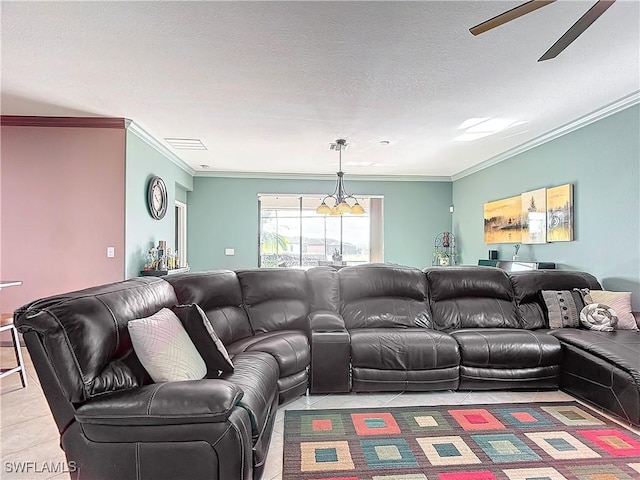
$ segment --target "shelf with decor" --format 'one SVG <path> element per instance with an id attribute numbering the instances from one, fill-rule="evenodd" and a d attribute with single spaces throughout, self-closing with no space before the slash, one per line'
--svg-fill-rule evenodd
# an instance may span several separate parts
<path id="1" fill-rule="evenodd" d="M 180 268 L 165 270 L 156 270 L 152 269 L 146 270 L 141 270 L 140 273 L 141 276 L 163 276 L 176 274 L 185 273 L 190 271 L 190 267 L 184 267 Z"/>

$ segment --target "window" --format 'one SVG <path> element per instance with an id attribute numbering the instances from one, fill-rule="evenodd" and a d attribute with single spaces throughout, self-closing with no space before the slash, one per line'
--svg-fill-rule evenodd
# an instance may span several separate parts
<path id="1" fill-rule="evenodd" d="M 321 265 L 325 262 L 332 262 L 335 254 L 342 254 L 342 260 L 348 265 L 382 261 L 382 198 L 368 197 L 357 197 L 367 213 L 359 216 L 347 215 L 341 216 L 317 215 L 316 210 L 322 199 L 322 195 L 259 195 L 259 267 L 308 267 Z"/>

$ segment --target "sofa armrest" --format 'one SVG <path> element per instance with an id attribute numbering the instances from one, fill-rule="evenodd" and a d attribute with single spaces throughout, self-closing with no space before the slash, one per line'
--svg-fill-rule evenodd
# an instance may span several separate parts
<path id="1" fill-rule="evenodd" d="M 104 395 L 90 400 L 82 405 L 76 410 L 75 417 L 78 422 L 102 425 L 165 425 L 225 422 L 244 393 L 240 388 L 227 381 L 218 379 L 203 379 L 190 381 L 170 382 L 153 384 L 134 389 Z"/>
<path id="2" fill-rule="evenodd" d="M 322 332 L 341 331 L 346 330 L 344 319 L 338 313 L 327 310 L 319 310 L 310 313 L 308 316 L 311 331 Z"/>

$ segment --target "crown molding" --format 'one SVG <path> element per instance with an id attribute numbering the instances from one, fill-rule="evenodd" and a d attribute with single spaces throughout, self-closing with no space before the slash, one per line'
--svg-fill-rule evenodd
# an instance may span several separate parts
<path id="1" fill-rule="evenodd" d="M 122 118 L 102 117 L 67 117 L 45 116 L 2 115 L 0 118 L 0 125 L 5 126 L 38 127 L 53 127 L 76 128 L 103 128 L 126 129 L 126 119 Z"/>
<path id="2" fill-rule="evenodd" d="M 280 173 L 258 172 L 207 171 L 196 171 L 194 176 L 199 178 L 203 177 L 224 178 L 255 179 L 296 180 L 328 180 L 335 181 L 337 174 L 292 174 Z M 345 174 L 345 181 L 382 181 L 405 182 L 434 182 L 451 181 L 451 177 L 447 176 L 397 175 L 376 176 L 371 175 Z"/>
<path id="3" fill-rule="evenodd" d="M 638 90 L 612 103 L 562 126 L 557 128 L 518 146 L 462 171 L 451 176 L 451 180 L 455 181 L 478 172 L 534 148 L 598 121 L 640 103 L 640 90 Z"/>
<path id="4" fill-rule="evenodd" d="M 153 148 L 191 176 L 195 176 L 196 171 L 179 157 L 166 147 L 134 121 L 126 118 L 127 130 L 134 134 L 143 141 Z"/>

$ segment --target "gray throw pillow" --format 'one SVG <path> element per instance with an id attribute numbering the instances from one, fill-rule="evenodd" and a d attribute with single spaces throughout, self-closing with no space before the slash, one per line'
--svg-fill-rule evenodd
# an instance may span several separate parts
<path id="1" fill-rule="evenodd" d="M 585 305 L 580 292 L 576 290 L 572 291 L 566 290 L 561 291 L 553 290 L 541 291 L 547 311 L 547 315 L 549 324 L 549 328 L 580 327 L 580 313 Z"/>

